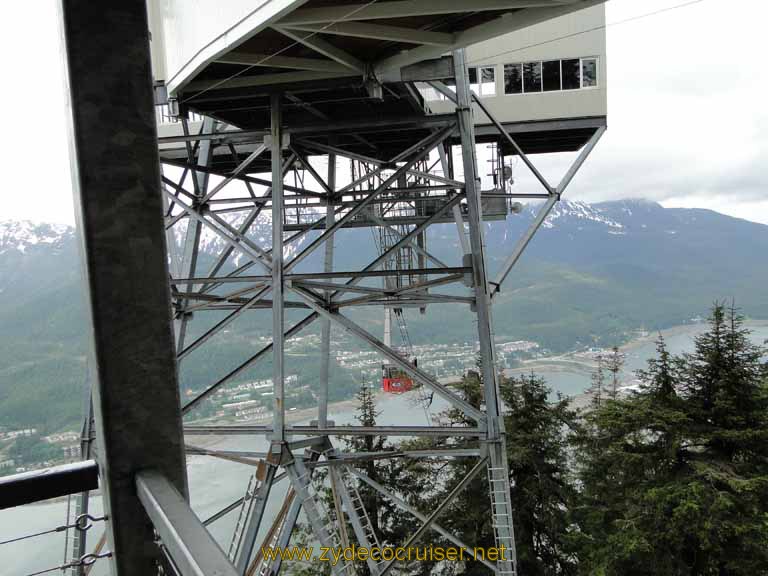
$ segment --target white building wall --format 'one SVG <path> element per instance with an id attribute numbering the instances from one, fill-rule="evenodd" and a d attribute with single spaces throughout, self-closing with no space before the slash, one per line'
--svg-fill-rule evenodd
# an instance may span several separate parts
<path id="1" fill-rule="evenodd" d="M 494 115 L 502 122 L 514 122 L 600 116 L 607 116 L 607 91 L 605 21 L 605 10 L 603 4 L 576 12 L 508 34 L 493 40 L 473 45 L 467 49 L 467 66 L 495 66 L 495 96 L 483 97 L 483 101 Z M 598 57 L 598 87 L 573 90 L 504 95 L 504 64 L 509 64 L 589 57 Z M 446 102 L 430 101 L 429 105 L 434 112 L 440 113 L 452 111 L 452 106 Z M 476 123 L 484 125 L 488 121 L 477 108 L 475 112 Z"/>
<path id="2" fill-rule="evenodd" d="M 230 49 L 256 33 L 287 12 L 301 6 L 307 0 L 147 0 L 152 34 L 153 65 L 156 80 L 164 80 L 171 94 L 185 83 L 212 59 Z"/>
<path id="3" fill-rule="evenodd" d="M 503 122 L 514 122 L 602 116 L 607 116 L 607 91 L 605 25 L 605 7 L 601 4 L 525 28 L 489 41 L 479 43 L 468 47 L 467 59 L 470 66 L 495 66 L 495 96 L 483 98 L 491 112 Z M 170 95 L 197 73 L 207 62 L 235 46 L 287 12 L 303 4 L 304 0 L 147 0 L 152 38 L 153 72 L 156 80 L 165 80 Z M 594 88 L 567 91 L 504 95 L 504 64 L 598 56 L 598 85 Z M 435 113 L 449 112 L 453 109 L 447 102 L 431 101 L 430 106 Z M 476 111 L 477 124 L 488 123 L 483 115 Z"/>

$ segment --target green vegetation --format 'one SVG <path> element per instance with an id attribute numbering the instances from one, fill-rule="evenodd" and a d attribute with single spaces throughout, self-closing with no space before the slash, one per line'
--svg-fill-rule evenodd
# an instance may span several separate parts
<path id="1" fill-rule="evenodd" d="M 570 434 L 577 427 L 577 413 L 571 409 L 569 400 L 559 397 L 554 403 L 550 403 L 551 392 L 544 380 L 532 375 L 506 380 L 500 390 L 507 409 L 505 419 L 508 447 L 508 459 L 512 492 L 518 562 L 519 573 L 533 576 L 547 574 L 575 574 L 576 560 L 571 540 L 571 523 L 569 511 L 576 501 L 578 494 L 570 475 L 568 458 Z"/>
<path id="2" fill-rule="evenodd" d="M 608 400 L 586 414 L 582 431 L 576 442 L 579 456 L 578 473 L 582 487 L 580 506 L 574 510 L 574 521 L 579 527 L 580 558 L 584 573 L 612 575 L 679 574 L 752 575 L 766 573 L 768 564 L 768 389 L 765 366 L 760 361 L 763 351 L 750 343 L 737 311 L 718 305 L 712 311 L 709 331 L 697 338 L 694 353 L 672 358 L 660 339 L 657 356 L 642 375 L 645 385 L 642 391 L 625 400 Z"/>
<path id="3" fill-rule="evenodd" d="M 577 207 L 563 200 L 552 226 L 541 230 L 494 301 L 495 333 L 500 340 L 530 340 L 557 354 L 586 346 L 607 347 L 622 343 L 636 329 L 658 330 L 685 323 L 705 309 L 714 297 L 735 297 L 753 318 L 766 318 L 768 309 L 768 271 L 763 261 L 768 245 L 768 227 L 702 210 L 667 209 L 653 203 L 632 201 Z M 0 424 L 13 428 L 36 427 L 45 433 L 78 426 L 82 416 L 82 394 L 87 381 L 85 357 L 88 330 L 76 243 L 71 229 L 52 244 L 38 243 L 19 252 L 14 241 L 0 247 Z M 271 328 L 267 310 L 245 314 L 185 359 L 181 368 L 181 390 L 199 390 L 213 383 L 254 354 Z M 426 315 L 408 309 L 409 333 L 414 344 L 461 343 L 475 340 L 472 312 L 466 307 L 431 304 Z M 523 214 L 485 227 L 488 269 L 493 277 L 534 215 L 532 209 Z M 339 242 L 356 249 L 338 251 L 338 270 L 362 268 L 378 254 L 366 228 L 341 229 Z M 431 227 L 427 245 L 435 256 L 452 265 L 459 265 L 456 232 L 448 224 Z M 310 387 L 318 380 L 318 348 L 309 346 L 290 358 L 290 365 Z M 335 371 L 332 399 L 348 399 L 355 393 L 358 374 L 341 368 Z M 382 334 L 382 313 L 368 306 L 349 312 L 374 334 Z M 198 313 L 189 328 L 192 339 L 223 318 L 220 313 Z M 269 364 L 260 362 L 242 374 L 242 381 L 270 377 Z M 222 247 L 211 245 L 200 254 L 199 270 L 209 270 Z M 252 237 L 268 236 L 268 224 L 258 222 Z M 304 311 L 289 310 L 289 324 L 302 316 Z M 306 261 L 308 269 L 319 269 L 320 261 Z M 38 235 L 51 236 L 51 231 L 43 226 Z M 751 246 L 750 250 L 733 251 L 732 246 Z M 605 221 L 621 223 L 621 228 L 606 226 Z M 448 285 L 436 292 L 452 293 Z M 232 271 L 231 261 L 222 272 Z M 308 402 L 306 394 L 296 402 Z"/>
<path id="4" fill-rule="evenodd" d="M 660 337 L 656 355 L 639 374 L 643 387 L 628 396 L 614 393 L 613 376 L 621 359 L 615 350 L 596 379 L 603 396 L 580 412 L 573 409 L 568 399 L 549 400 L 551 391 L 535 374 L 502 380 L 500 389 L 506 407 L 505 422 L 519 572 L 528 576 L 572 575 L 627 576 L 751 576 L 768 573 L 768 365 L 763 363 L 765 350 L 751 343 L 738 311 L 716 303 L 712 311 L 708 331 L 696 338 L 694 352 L 673 357 Z M 429 514 L 470 470 L 475 459 L 415 460 L 393 458 L 356 464 L 415 508 Z M 439 524 L 470 545 L 495 546 L 490 520 L 487 479 L 479 474 L 438 519 Z M 381 545 L 399 545 L 421 524 L 376 493 L 365 492 Z M 393 446 L 371 437 L 352 440 L 348 447 L 361 451 L 473 446 L 473 442 L 463 438 L 421 439 Z M 489 570 L 479 562 L 437 563 L 426 561 L 399 567 L 410 575 L 489 574 Z M 467 402 L 479 407 L 483 397 L 479 373 L 470 371 L 455 389 Z M 361 391 L 359 423 L 370 426 L 377 417 L 371 395 Z M 467 424 L 462 413 L 450 409 L 439 416 L 442 424 Z M 451 544 L 434 531 L 429 536 L 430 543 L 441 547 Z M 304 567 L 301 573 L 314 574 L 312 567 Z"/>
<path id="5" fill-rule="evenodd" d="M 38 433 L 29 437 L 23 436 L 15 439 L 8 451 L 8 457 L 14 460 L 16 465 L 21 466 L 37 464 L 42 462 L 60 460 L 63 456 L 62 447 L 44 441 Z"/>

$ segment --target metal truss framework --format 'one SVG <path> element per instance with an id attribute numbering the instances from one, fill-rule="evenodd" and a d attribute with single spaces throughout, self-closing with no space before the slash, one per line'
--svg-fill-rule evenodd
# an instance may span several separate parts
<path id="1" fill-rule="evenodd" d="M 456 93 L 439 83 L 434 86 L 456 103 L 455 113 L 414 120 L 429 133 L 388 159 L 361 156 L 334 145 L 332 136 L 323 143 L 284 130 L 281 107 L 292 98 L 276 91 L 270 95 L 270 133 L 239 134 L 238 142 L 254 146 L 218 184 L 211 186 L 213 149 L 224 145 L 239 160 L 235 144 L 221 137 L 217 120 L 207 116 L 197 137 L 182 122 L 186 160 L 173 162 L 183 170 L 175 181 L 158 170 L 150 78 L 146 14 L 143 3 L 114 3 L 105 7 L 83 0 L 61 0 L 70 92 L 76 204 L 90 298 L 93 384 L 92 410 L 83 429 L 83 452 L 97 456 L 103 489 L 111 567 L 116 576 L 146 575 L 159 566 L 165 574 L 243 576 L 277 574 L 282 564 L 262 557 L 257 539 L 275 483 L 286 479 L 290 485 L 263 545 L 287 546 L 301 512 L 322 546 L 347 545 L 347 519 L 360 546 L 377 546 L 375 531 L 352 479 L 358 478 L 422 522 L 402 545 L 414 545 L 431 529 L 458 545 L 470 547 L 437 523 L 441 515 L 479 473 L 487 472 L 491 514 L 497 542 L 509 551 L 505 560 L 486 565 L 498 574 L 516 575 L 516 557 L 504 425 L 494 353 L 491 302 L 535 233 L 605 130 L 599 128 L 556 188 L 550 185 L 503 127 L 471 92 L 463 50 L 453 51 Z M 339 427 L 327 420 L 331 325 L 344 329 L 474 422 L 466 427 L 414 426 Z M 475 310 L 483 376 L 484 407 L 478 409 L 343 313 L 356 306 L 423 307 L 433 303 L 456 303 Z M 484 202 L 475 155 L 473 100 L 544 186 L 546 202 L 492 283 L 488 278 L 483 232 Z M 176 366 L 241 316 L 259 308 L 272 310 L 272 341 L 181 406 Z M 432 511 L 421 512 L 352 466 L 356 462 L 388 458 L 476 459 L 470 471 Z M 274 398 L 271 426 L 183 425 L 182 418 L 263 358 L 272 358 Z M 286 341 L 317 320 L 322 320 L 322 363 L 317 423 L 307 426 L 286 425 Z M 201 522 L 189 507 L 184 454 L 220 458 L 255 468 L 244 496 Z M 333 237 L 342 227 L 408 225 L 393 244 L 360 270 L 335 271 Z M 331 438 L 347 435 L 462 437 L 472 440 L 470 447 L 383 452 L 340 452 Z M 461 266 L 446 266 L 417 241 L 433 224 L 454 220 L 459 237 Z M 182 431 L 188 439 L 200 434 L 267 436 L 270 444 L 265 452 L 206 449 L 184 442 Z M 345 20 L 326 33 L 405 40 L 410 30 Z M 334 16 L 326 9 L 300 11 L 282 22 L 282 30 L 311 31 Z M 219 547 L 205 527 L 238 509 L 239 515 L 228 552 Z M 406 55 L 415 61 L 455 46 L 460 40 L 436 33 L 418 35 L 423 48 Z M 226 245 L 213 264 L 203 270 L 200 259 L 203 231 L 211 232 Z M 360 8 L 365 18 L 389 18 L 393 9 L 420 10 L 426 3 L 405 1 Z M 405 245 L 421 251 L 423 267 L 402 269 L 384 265 Z M 271 215 L 272 237 L 269 248 L 248 234 L 262 212 Z M 406 221 L 387 218 L 383 205 L 410 202 L 423 207 Z M 225 312 L 218 321 L 193 339 L 190 329 L 194 313 Z M 312 475 L 326 467 L 333 495 L 331 507 L 316 495 Z M 572 0 L 481 2 L 488 9 L 504 5 L 566 7 Z M 355 69 L 358 63 L 313 37 L 312 46 L 343 66 Z M 250 176 L 249 164 L 269 151 L 271 179 Z M 464 180 L 455 179 L 449 145 L 459 137 Z M 296 270 L 321 248 L 325 250 L 322 272 Z M 351 182 L 341 185 L 336 169 L 338 158 L 353 163 Z M 395 562 L 371 562 L 367 564 L 373 576 L 384 576 L 397 568 Z M 391 276 L 417 278 L 412 282 L 368 285 L 363 280 Z M 237 198 L 221 193 L 234 182 L 243 183 L 249 196 Z M 323 177 L 309 159 L 320 154 L 328 157 L 328 175 Z M 288 327 L 286 310 L 305 310 L 304 318 Z M 464 285 L 466 294 L 434 292 L 440 287 Z M 177 250 L 175 226 L 186 223 L 181 251 Z M 353 565 L 335 565 L 335 575 L 354 571 Z M 112 43 L 127 47 L 123 52 L 102 50 Z M 223 214 L 242 212 L 236 226 Z M 165 213 L 165 230 L 156 220 L 161 211 Z M 75 549 L 86 551 L 84 533 Z M 433 151 L 439 157 L 434 166 L 427 163 Z M 443 1 L 444 8 L 468 4 Z M 398 56 L 388 66 L 406 64 Z M 162 248 L 168 242 L 171 264 Z M 87 494 L 79 506 L 87 511 Z M 92 102 L 106 102 L 97 111 Z M 304 184 L 307 173 L 315 185 Z"/>
<path id="2" fill-rule="evenodd" d="M 517 575 L 515 546 L 504 425 L 495 359 L 491 303 L 531 240 L 605 130 L 599 128 L 558 185 L 552 187 L 510 135 L 470 90 L 463 49 L 453 52 L 456 92 L 439 83 L 431 84 L 456 104 L 455 113 L 424 119 L 428 134 L 389 159 L 362 156 L 334 146 L 285 132 L 282 119 L 283 94 L 275 92 L 270 97 L 271 125 L 269 133 L 240 134 L 238 142 L 253 145 L 252 152 L 214 186 L 210 181 L 213 148 L 227 145 L 236 161 L 240 156 L 213 117 L 204 118 L 201 135 L 195 136 L 182 120 L 186 160 L 170 163 L 183 168 L 177 179 L 162 175 L 165 227 L 170 258 L 170 290 L 174 313 L 176 361 L 181 363 L 239 318 L 255 310 L 272 310 L 272 341 L 179 408 L 185 416 L 262 359 L 272 358 L 274 396 L 272 425 L 186 425 L 186 453 L 220 458 L 255 468 L 245 495 L 201 523 L 187 505 L 185 481 L 157 464 L 134 475 L 136 493 L 159 538 L 165 563 L 183 574 L 266 575 L 279 573 L 282 564 L 262 557 L 257 539 L 274 484 L 286 478 L 291 485 L 262 545 L 287 545 L 301 512 L 322 546 L 347 545 L 347 519 L 360 546 L 378 546 L 374 529 L 355 487 L 358 478 L 422 522 L 403 545 L 414 545 L 431 529 L 459 546 L 470 547 L 440 525 L 437 520 L 473 479 L 485 470 L 489 481 L 489 506 L 497 541 L 509 551 L 505 560 L 485 565 L 500 575 Z M 340 327 L 461 412 L 475 424 L 464 427 L 418 426 L 339 427 L 328 420 L 329 363 L 331 326 Z M 476 408 L 344 313 L 353 307 L 424 307 L 437 302 L 469 306 L 476 314 L 485 407 Z M 488 277 L 483 231 L 484 201 L 475 154 L 473 100 L 541 183 L 545 203 L 492 282 Z M 433 511 L 424 514 L 351 465 L 366 459 L 403 458 L 477 459 L 469 473 Z M 286 342 L 319 319 L 321 326 L 321 365 L 316 423 L 306 426 L 286 425 Z M 380 227 L 404 224 L 409 226 L 390 247 L 359 270 L 335 270 L 334 236 L 340 229 L 356 226 Z M 332 438 L 347 435 L 435 437 L 465 437 L 475 443 L 474 447 L 349 454 L 333 447 Z M 454 221 L 459 238 L 461 266 L 449 266 L 433 255 L 417 240 L 431 225 Z M 264 452 L 197 448 L 188 441 L 196 435 L 265 435 L 270 445 Z M 344 22 L 326 33 L 401 39 L 411 32 L 389 26 Z M 221 550 L 204 527 L 239 509 L 239 515 L 228 552 Z M 225 246 L 212 265 L 203 270 L 200 259 L 204 231 L 217 236 Z M 312 480 L 315 469 L 328 468 L 334 503 L 327 507 L 315 492 Z M 404 246 L 420 252 L 420 268 L 399 269 L 384 265 Z M 401 202 L 430 206 L 405 220 L 386 217 L 386 205 Z M 223 312 L 217 322 L 193 338 L 189 335 L 194 313 Z M 270 214 L 272 231 L 269 247 L 248 234 L 261 214 Z M 271 179 L 251 176 L 249 164 L 268 152 L 271 159 Z M 420 36 L 420 43 L 443 50 L 455 41 L 438 33 Z M 464 180 L 457 180 L 453 171 L 451 145 L 459 137 Z M 298 264 L 323 251 L 322 272 L 297 271 Z M 367 564 L 373 576 L 384 576 L 397 569 L 396 562 L 371 562 Z M 314 30 L 315 22 L 307 19 L 286 23 L 281 32 Z M 336 169 L 339 160 L 347 160 L 354 168 L 349 182 L 342 184 Z M 418 278 L 407 284 L 389 283 L 365 284 L 365 280 L 394 276 Z M 309 157 L 326 156 L 328 175 L 321 175 Z M 234 197 L 226 192 L 234 182 L 244 186 L 249 196 Z M 296 309 L 307 313 L 298 321 L 288 326 L 286 311 Z M 354 566 L 339 564 L 333 568 L 334 575 L 354 571 Z M 186 223 L 180 251 L 176 246 L 177 228 Z M 105 417 L 96 412 L 96 428 L 104 435 Z M 354 68 L 356 62 L 333 55 L 338 64 Z M 463 287 L 466 293 L 434 291 L 442 287 Z M 117 566 L 129 566 L 116 548 Z M 236 225 L 224 215 L 241 213 Z M 505 200 L 532 195 L 500 194 Z M 85 538 L 77 542 L 77 550 L 85 551 Z"/>
<path id="3" fill-rule="evenodd" d="M 257 538 L 274 483 L 286 477 L 291 485 L 262 545 L 286 545 L 302 511 L 318 541 L 330 547 L 348 543 L 346 516 L 360 545 L 377 546 L 368 515 L 356 496 L 353 478 L 360 479 L 423 523 L 404 545 L 413 545 L 430 529 L 458 545 L 468 546 L 438 524 L 438 517 L 482 469 L 488 474 L 492 520 L 498 543 L 510 551 L 505 561 L 484 563 L 498 574 L 516 574 L 516 557 L 503 419 L 494 354 L 491 303 L 524 250 L 603 133 L 600 127 L 558 185 L 553 187 L 469 88 L 463 49 L 453 55 L 457 81 L 455 93 L 439 82 L 431 84 L 456 103 L 456 113 L 438 123 L 429 120 L 430 134 L 392 158 L 366 157 L 298 136 L 289 143 L 281 124 L 282 94 L 271 96 L 271 129 L 268 137 L 254 143 L 253 152 L 215 186 L 209 185 L 211 151 L 216 142 L 217 122 L 207 117 L 199 141 L 183 125 L 188 158 L 177 181 L 163 177 L 167 229 L 172 247 L 175 227 L 186 221 L 182 254 L 172 254 L 171 285 L 175 311 L 177 358 L 179 363 L 250 310 L 271 309 L 273 340 L 181 407 L 186 415 L 263 358 L 273 359 L 274 403 L 272 425 L 186 425 L 187 453 L 235 461 L 256 468 L 245 495 L 205 521 L 203 526 L 240 510 L 228 554 L 194 560 L 195 551 L 176 542 L 165 545 L 172 557 L 180 553 L 187 562 L 213 562 L 227 574 L 277 574 L 281 561 L 270 562 L 262 556 Z M 467 427 L 412 426 L 338 427 L 327 420 L 331 326 L 342 327 L 476 423 Z M 422 369 L 416 367 L 343 312 L 355 306 L 423 306 L 437 302 L 469 305 L 476 312 L 484 388 L 485 409 L 477 409 Z M 546 201 L 492 282 L 487 276 L 483 233 L 483 206 L 475 153 L 473 100 L 541 183 Z M 350 465 L 357 461 L 396 457 L 419 458 L 478 458 L 472 470 L 436 509 L 425 515 Z M 428 198 L 433 210 L 408 222 L 413 225 L 390 249 L 359 270 L 334 270 L 334 234 L 343 227 L 388 225 L 370 209 L 394 201 L 417 201 Z M 316 424 L 301 426 L 285 424 L 286 341 L 317 320 L 321 322 L 321 371 Z M 370 453 L 340 453 L 330 439 L 344 435 L 441 436 L 466 437 L 477 442 L 476 448 Z M 434 223 L 455 220 L 460 241 L 462 266 L 450 267 L 416 244 L 416 238 Z M 201 449 L 188 443 L 195 435 L 264 435 L 271 443 L 265 452 Z M 184 507 L 162 479 L 149 475 L 139 479 L 139 495 L 153 518 L 163 506 Z M 384 265 L 393 253 L 406 245 L 422 251 L 428 266 L 400 271 Z M 221 239 L 226 247 L 207 271 L 197 265 L 203 229 Z M 311 474 L 320 467 L 329 467 L 334 505 L 327 509 L 314 492 Z M 227 311 L 219 321 L 191 341 L 187 329 L 193 313 Z M 271 214 L 272 231 L 271 246 L 263 246 L 247 234 L 261 213 Z M 396 289 L 363 284 L 366 279 L 418 274 L 420 282 Z M 249 163 L 269 151 L 273 177 L 269 180 L 248 175 Z M 459 134 L 464 180 L 455 180 L 449 156 L 449 140 Z M 296 272 L 297 265 L 322 250 L 324 254 L 322 272 Z M 337 161 L 345 159 L 357 167 L 347 184 L 338 184 Z M 397 567 L 394 562 L 368 562 L 372 575 L 383 576 Z M 242 198 L 220 193 L 232 182 L 244 183 L 249 195 Z M 289 327 L 284 316 L 287 309 L 304 309 L 307 315 Z M 320 175 L 309 156 L 324 155 L 328 160 L 328 175 Z M 468 286 L 468 296 L 434 292 L 438 287 Z M 184 540 L 184 536 L 155 525 L 162 540 Z M 244 214 L 237 227 L 222 215 L 235 212 Z M 335 30 L 339 33 L 362 33 L 351 23 Z M 437 151 L 439 170 L 426 161 Z M 239 256 L 238 265 L 224 273 L 233 256 Z M 339 563 L 335 575 L 354 569 Z M 285 247 L 300 245 L 291 257 Z M 287 177 L 301 173 L 290 186 Z M 258 195 L 253 185 L 266 187 Z M 196 532 L 194 539 L 209 538 Z"/>

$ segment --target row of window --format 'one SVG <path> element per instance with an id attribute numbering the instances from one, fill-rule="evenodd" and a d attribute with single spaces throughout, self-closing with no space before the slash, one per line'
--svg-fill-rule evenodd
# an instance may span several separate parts
<path id="1" fill-rule="evenodd" d="M 598 80 L 597 58 L 592 57 L 509 64 L 504 64 L 504 94 L 513 94 L 583 89 L 596 87 Z"/>
<path id="2" fill-rule="evenodd" d="M 504 94 L 516 94 L 573 90 L 598 87 L 598 62 L 596 57 L 567 59 L 506 64 L 503 65 L 504 77 Z M 470 87 L 479 97 L 496 96 L 496 66 L 468 67 Z M 434 90 L 429 88 L 422 91 L 427 100 L 445 100 L 445 96 Z"/>

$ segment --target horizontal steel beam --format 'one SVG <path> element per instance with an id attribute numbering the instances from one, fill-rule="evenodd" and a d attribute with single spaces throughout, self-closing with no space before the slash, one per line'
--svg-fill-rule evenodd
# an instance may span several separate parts
<path id="1" fill-rule="evenodd" d="M 306 123 L 299 126 L 287 126 L 282 132 L 293 135 L 324 134 L 330 132 L 348 132 L 387 128 L 393 130 L 405 127 L 425 127 L 445 125 L 455 121 L 455 114 L 435 114 L 427 116 L 405 116 L 388 118 L 384 120 L 378 119 L 328 123 Z M 162 146 L 169 144 L 209 140 L 215 140 L 223 144 L 252 142 L 260 145 L 268 131 L 263 130 L 255 130 L 245 131 L 234 130 L 216 133 L 170 136 L 158 138 L 161 156 L 163 152 Z"/>
<path id="2" fill-rule="evenodd" d="M 318 72 L 345 73 L 349 71 L 349 68 L 335 61 L 321 58 L 305 58 L 289 57 L 277 55 L 270 55 L 242 52 L 236 50 L 223 54 L 216 59 L 217 62 L 229 64 L 238 64 L 250 66 L 260 66 L 274 68 L 284 68 L 298 70 L 308 70 Z"/>
<path id="3" fill-rule="evenodd" d="M 311 8 L 301 8 L 292 12 L 278 22 L 279 25 L 320 24 L 328 22 L 346 22 L 350 21 L 414 17 L 419 16 L 434 16 L 445 14 L 516 9 L 535 7 L 548 7 L 574 3 L 578 0 L 475 0 L 468 2 L 461 0 L 444 0 L 436 1 L 414 0 L 395 1 L 361 4 L 348 4 Z"/>
<path id="4" fill-rule="evenodd" d="M 322 428 L 307 425 L 303 426 L 285 426 L 286 435 L 364 436 L 417 436 L 456 437 L 485 437 L 486 431 L 473 427 L 403 426 L 377 426 L 373 427 L 353 426 L 334 426 Z M 185 435 L 193 436 L 208 435 L 270 435 L 273 430 L 271 426 L 249 425 L 188 425 L 184 427 Z"/>
<path id="5" fill-rule="evenodd" d="M 343 308 L 361 306 L 384 306 L 392 308 L 415 307 L 422 307 L 430 304 L 447 303 L 457 303 L 471 305 L 475 303 L 475 297 L 468 297 L 434 294 L 408 296 L 376 296 L 343 300 L 334 300 L 334 307 Z M 194 311 L 207 311 L 231 312 L 244 311 L 241 303 L 207 303 L 195 305 Z M 253 312 L 261 310 L 272 310 L 273 302 L 264 300 L 256 304 L 247 306 L 247 311 Z M 287 301 L 283 303 L 286 309 L 309 310 L 309 306 L 303 302 Z"/>
<path id="6" fill-rule="evenodd" d="M 136 489 L 138 496 L 160 539 L 181 576 L 239 576 L 222 550 L 182 496 L 165 477 L 154 471 L 142 471 L 136 475 Z"/>
<path id="7" fill-rule="evenodd" d="M 263 92 L 254 90 L 250 95 L 255 96 L 265 93 L 281 92 L 273 89 L 277 84 L 284 90 L 301 83 L 315 81 L 320 81 L 346 77 L 354 77 L 359 74 L 350 68 L 347 72 L 322 72 L 297 70 L 271 74 L 265 74 L 233 76 L 225 79 L 199 80 L 189 83 L 186 88 L 187 100 L 194 100 L 198 103 L 206 101 L 216 101 L 212 95 L 206 98 L 198 98 L 198 96 L 216 90 L 252 87 L 262 87 Z"/>
<path id="8" fill-rule="evenodd" d="M 81 462 L 62 465 L 8 476 L 0 477 L 0 510 L 71 494 L 94 490 L 98 487 L 98 465 L 93 459 Z"/>
<path id="9" fill-rule="evenodd" d="M 190 445 L 186 445 L 185 448 L 187 455 L 200 455 L 217 456 L 221 455 L 230 456 L 234 456 L 242 458 L 250 458 L 263 459 L 269 456 L 269 452 L 246 450 L 216 450 Z"/>
<path id="10" fill-rule="evenodd" d="M 333 290 L 341 292 L 353 292 L 376 295 L 381 297 L 385 297 L 394 295 L 395 289 L 388 290 L 380 287 L 377 288 L 373 287 L 355 286 L 330 282 L 308 281 L 306 280 L 302 281 L 298 280 L 295 284 L 314 290 Z"/>
<path id="11" fill-rule="evenodd" d="M 323 272 L 313 273 L 297 273 L 284 275 L 286 280 L 305 280 L 341 278 L 355 278 L 370 277 L 374 278 L 392 276 L 406 276 L 413 275 L 420 276 L 444 274 L 451 275 L 472 273 L 471 267 L 448 267 L 446 268 L 421 268 L 384 270 Z M 253 275 L 249 276 L 239 276 L 180 278 L 173 278 L 169 280 L 172 285 L 176 285 L 191 282 L 197 284 L 214 283 L 271 282 L 271 276 Z"/>
<path id="12" fill-rule="evenodd" d="M 192 455 L 207 456 L 246 465 L 251 466 L 259 466 L 259 460 L 264 458 L 268 455 L 266 453 L 252 452 L 246 452 L 213 450 L 186 445 L 185 449 L 187 456 Z M 254 460 L 254 457 L 258 459 Z"/>
<path id="13" fill-rule="evenodd" d="M 444 449 L 434 448 L 436 449 L 412 450 L 396 450 L 372 452 L 339 453 L 334 459 L 343 461 L 354 460 L 377 459 L 404 458 L 457 458 L 480 457 L 483 451 L 479 448 Z M 331 464 L 335 461 L 331 459 Z"/>
<path id="14" fill-rule="evenodd" d="M 389 499 L 402 509 L 411 514 L 423 523 L 427 521 L 427 516 L 410 505 L 401 498 L 390 492 L 383 486 L 364 474 L 356 468 L 350 467 L 350 472 L 364 482 Z M 460 548 L 470 549 L 472 548 L 433 520 L 430 527 Z M 496 574 L 496 567 L 483 558 L 478 561 L 483 563 Z"/>
<path id="15" fill-rule="evenodd" d="M 453 35 L 448 33 L 386 25 L 356 22 L 343 22 L 329 25 L 311 24 L 299 24 L 284 26 L 287 28 L 320 34 L 352 37 L 427 45 L 444 46 L 450 45 L 453 41 Z"/>

